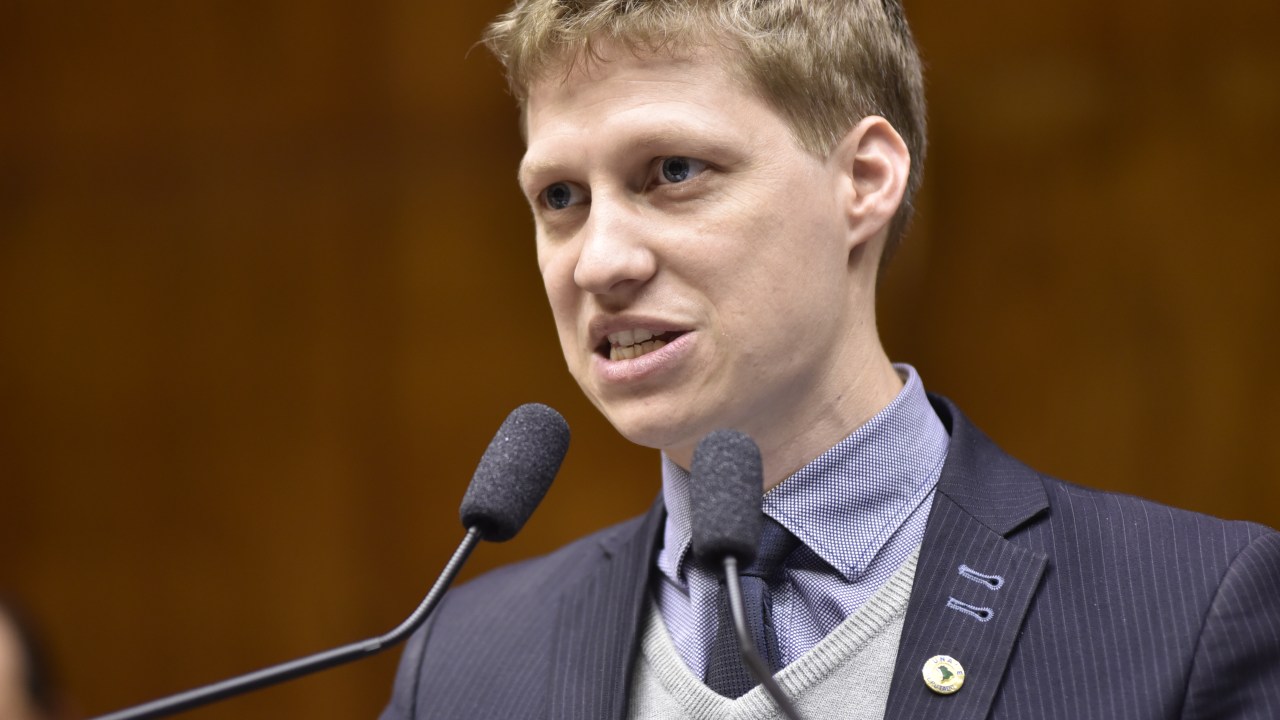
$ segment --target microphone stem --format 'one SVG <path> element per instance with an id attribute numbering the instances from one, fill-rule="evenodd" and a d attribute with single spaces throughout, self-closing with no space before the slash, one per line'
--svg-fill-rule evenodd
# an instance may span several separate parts
<path id="1" fill-rule="evenodd" d="M 477 527 L 468 528 L 465 536 L 433 586 L 416 610 L 396 628 L 385 634 L 231 678 L 92 719 L 97 720 L 142 720 L 167 716 L 250 691 L 279 683 L 375 654 L 400 642 L 421 626 L 436 606 L 474 548 L 481 539 L 481 532 Z"/>
<path id="2" fill-rule="evenodd" d="M 404 621 L 393 630 L 376 639 L 381 645 L 380 649 L 397 644 L 410 635 L 421 625 L 440 601 L 448 588 L 473 550 L 483 537 L 478 527 L 467 528 L 466 534 L 432 587 L 417 609 Z"/>
<path id="3" fill-rule="evenodd" d="M 758 653 L 748 631 L 746 624 L 744 605 L 741 592 L 741 583 L 736 558 L 727 555 L 723 561 L 726 578 L 726 587 L 728 592 L 730 609 L 743 660 L 755 680 L 764 686 L 767 692 L 788 720 L 802 720 L 798 711 L 776 682 L 770 669 Z"/>

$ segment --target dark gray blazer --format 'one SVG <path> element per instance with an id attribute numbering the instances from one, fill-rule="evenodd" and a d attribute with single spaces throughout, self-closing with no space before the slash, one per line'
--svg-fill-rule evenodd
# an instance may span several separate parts
<path id="1" fill-rule="evenodd" d="M 1227 522 L 1133 498 L 1086 489 L 1040 475 L 1001 451 L 946 399 L 932 397 L 935 408 L 951 433 L 950 448 L 928 522 L 897 659 L 886 716 L 890 719 L 943 718 L 1123 718 L 1280 718 L 1280 534 L 1256 524 Z M 409 640 L 383 720 L 442 718 L 598 720 L 625 718 L 630 679 L 663 512 L 660 501 L 648 514 L 592 535 L 548 555 L 494 571 L 449 593 L 430 623 Z M 936 695 L 921 680 L 922 664 L 938 653 L 956 657 L 966 668 L 965 686 L 952 696 Z M 983 581 L 960 571 L 961 565 L 998 580 Z"/>

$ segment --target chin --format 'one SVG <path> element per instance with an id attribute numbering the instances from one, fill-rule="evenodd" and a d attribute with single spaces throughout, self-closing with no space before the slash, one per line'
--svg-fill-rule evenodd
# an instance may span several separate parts
<path id="1" fill-rule="evenodd" d="M 692 447 L 707 433 L 694 427 L 695 423 L 686 418 L 680 418 L 668 409 L 660 407 L 647 407 L 645 408 L 621 408 L 601 409 L 606 418 L 617 431 L 629 441 L 640 446 L 663 450 L 682 447 Z"/>

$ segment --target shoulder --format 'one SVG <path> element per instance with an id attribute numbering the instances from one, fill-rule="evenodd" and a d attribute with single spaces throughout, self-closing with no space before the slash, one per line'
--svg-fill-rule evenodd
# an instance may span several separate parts
<path id="1" fill-rule="evenodd" d="M 1146 633 L 1170 634 L 1170 627 L 1199 628 L 1223 586 L 1244 581 L 1260 572 L 1280 577 L 1279 533 L 1256 523 L 1225 520 L 1124 494 L 1090 488 L 1041 474 L 1004 452 L 945 398 L 933 397 L 935 407 L 953 437 L 937 492 L 959 511 L 947 516 L 971 518 L 1006 541 L 1045 559 L 1045 569 L 1037 607 L 1055 612 L 1055 617 L 1091 617 L 1099 636 L 1133 632 L 1135 642 Z M 1190 652 L 1194 639 L 1185 635 L 1183 652 Z M 1161 630 L 1149 623 L 1161 617 Z"/>
<path id="2" fill-rule="evenodd" d="M 1228 563 L 1248 545 L 1261 538 L 1278 535 L 1275 530 L 1256 523 L 1223 519 L 1125 494 L 1096 489 L 1042 475 L 1042 481 L 1049 499 L 1051 518 L 1057 522 L 1068 524 L 1078 531 L 1089 529 L 1092 535 L 1107 537 L 1123 542 L 1125 546 L 1155 546 L 1172 553 L 1210 557 Z M 1181 541 L 1194 540 L 1194 547 L 1184 547 Z"/>
<path id="3" fill-rule="evenodd" d="M 437 717 L 522 717 L 542 706 L 548 685 L 557 616 L 563 601 L 610 560 L 615 548 L 623 546 L 645 532 L 644 521 L 660 511 L 660 506 L 648 514 L 599 530 L 545 555 L 500 567 L 450 590 L 425 625 L 413 634 L 402 653 L 391 701 L 382 715 L 383 720 Z"/>
<path id="4" fill-rule="evenodd" d="M 641 515 L 602 529 L 573 541 L 547 554 L 503 566 L 481 575 L 450 591 L 452 612 L 473 612 L 482 610 L 491 601 L 500 600 L 504 593 L 517 592 L 528 602 L 530 596 L 548 598 L 555 596 L 574 579 L 589 571 L 595 563 L 608 558 L 616 546 L 640 531 L 645 516 Z"/>
<path id="5" fill-rule="evenodd" d="M 1256 523 L 1225 520 L 1128 495 L 1073 484 L 1038 472 L 1003 452 L 945 399 L 935 397 L 935 407 L 952 433 L 952 443 L 938 490 L 947 519 L 1008 549 L 1016 545 L 1027 563 L 1043 567 L 1019 625 L 1018 651 L 1005 671 L 1004 709 L 1034 707 L 1032 696 L 1050 676 L 1063 703 L 1061 716 L 1131 716 L 1119 708 L 1163 708 L 1169 718 L 1280 717 L 1280 665 L 1272 661 L 1280 648 L 1280 533 Z M 977 595 L 999 612 L 1010 596 Z"/>
<path id="6" fill-rule="evenodd" d="M 1099 490 L 1041 476 L 1050 504 L 1043 520 L 1009 537 L 1015 542 L 1026 541 L 1050 555 L 1051 579 L 1093 588 L 1087 593 L 1095 600 L 1110 600 L 1114 607 L 1137 601 L 1136 611 L 1145 604 L 1151 611 L 1175 611 L 1195 626 L 1235 574 L 1265 573 L 1280 577 L 1280 533 L 1257 523 L 1226 520 L 1123 494 Z"/>
<path id="7" fill-rule="evenodd" d="M 1065 616 L 1100 618 L 1090 622 L 1114 637 L 1133 633 L 1133 642 L 1161 634 L 1167 643 L 1181 631 L 1182 653 L 1191 653 L 1201 629 L 1211 627 L 1224 608 L 1262 607 L 1239 597 L 1251 588 L 1270 587 L 1280 582 L 1280 533 L 1258 523 L 1223 519 L 1125 494 L 1092 488 L 1037 472 L 1002 451 L 950 405 L 953 435 L 963 446 L 952 446 L 964 471 L 956 474 L 944 490 L 990 526 L 998 527 L 1003 508 L 1012 505 L 1027 508 L 1003 518 L 1005 539 L 1044 556 L 1047 561 L 1041 596 Z"/>
<path id="8" fill-rule="evenodd" d="M 930 399 L 953 438 L 938 489 L 992 530 L 1016 542 L 1026 542 L 1063 560 L 1080 551 L 1096 552 L 1099 561 L 1122 562 L 1192 562 L 1224 568 L 1247 546 L 1260 538 L 1277 535 L 1275 531 L 1255 523 L 1225 520 L 1129 495 L 1096 489 L 1055 478 L 1033 469 L 1002 450 L 947 399 L 936 395 Z"/>
<path id="9" fill-rule="evenodd" d="M 1039 545 L 1051 556 L 1038 621 L 1052 625 L 1052 618 L 1080 618 L 1068 631 L 1091 641 L 1080 650 L 1090 652 L 1095 664 L 1118 676 L 1132 676 L 1140 671 L 1168 678 L 1167 686 L 1179 691 L 1185 718 L 1280 718 L 1280 665 L 1273 661 L 1280 648 L 1280 532 L 1255 523 L 1225 520 L 1121 494 L 1100 491 L 1048 478 L 1044 480 L 1051 506 L 1041 529 L 1028 528 L 1026 538 L 1039 534 Z"/>

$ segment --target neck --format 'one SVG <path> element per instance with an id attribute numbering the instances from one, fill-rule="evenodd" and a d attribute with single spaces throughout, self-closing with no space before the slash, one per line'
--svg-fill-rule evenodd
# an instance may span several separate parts
<path id="1" fill-rule="evenodd" d="M 856 381 L 846 391 L 833 397 L 805 422 L 774 423 L 775 428 L 786 428 L 789 432 L 770 431 L 767 427 L 759 430 L 757 442 L 761 448 L 764 476 L 764 492 L 770 490 L 842 440 L 877 414 L 897 396 L 903 384 L 883 350 L 877 346 L 875 360 L 862 366 Z"/>
<path id="2" fill-rule="evenodd" d="M 868 421 L 896 397 L 904 385 L 878 341 L 860 357 L 843 359 L 832 374 L 841 381 L 835 384 L 823 382 L 832 378 L 814 380 L 820 386 L 829 386 L 830 390 L 821 396 L 807 395 L 805 402 L 782 408 L 766 417 L 742 423 L 738 429 L 748 434 L 759 446 L 762 458 L 764 481 L 763 491 L 769 491 Z M 668 456 L 686 470 L 691 466 L 693 451 L 691 447 L 665 449 Z M 851 373 L 844 368 L 855 368 Z"/>

